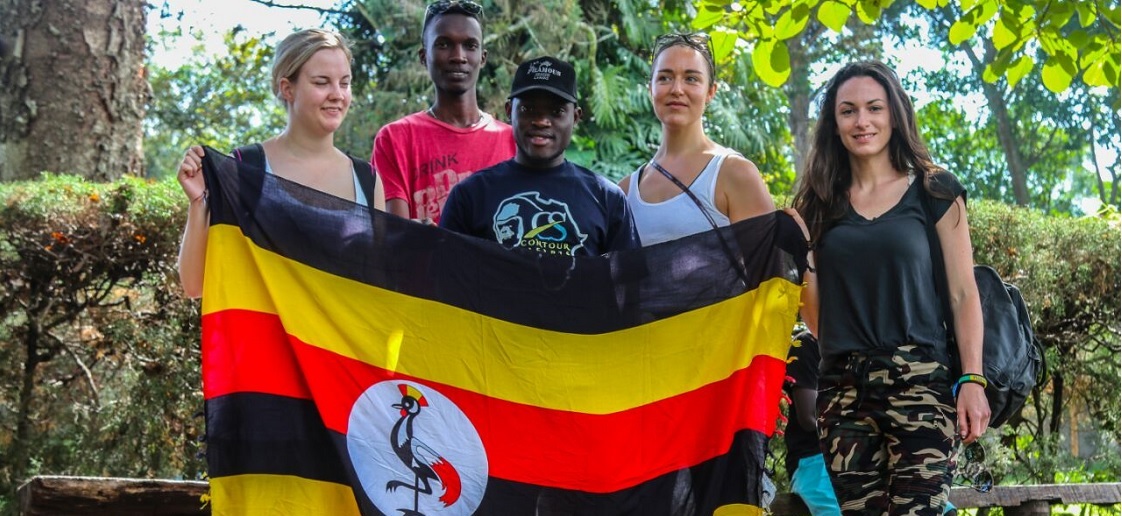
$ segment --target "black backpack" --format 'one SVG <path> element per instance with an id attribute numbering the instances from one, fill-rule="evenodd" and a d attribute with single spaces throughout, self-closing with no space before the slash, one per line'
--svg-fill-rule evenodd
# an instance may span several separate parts
<path id="1" fill-rule="evenodd" d="M 994 268 L 984 265 L 975 265 L 974 274 L 980 297 L 983 320 L 983 373 L 988 382 L 986 394 L 991 410 L 990 427 L 999 427 L 1021 410 L 1028 396 L 1043 374 L 1043 351 L 1033 332 L 1028 309 L 1018 288 L 1003 281 Z M 937 291 L 942 303 L 948 336 L 948 351 L 950 355 L 950 366 L 955 378 L 961 373 L 957 347 L 953 332 L 953 319 L 949 308 L 947 279 L 939 239 L 935 229 L 935 221 L 929 204 L 930 196 L 924 189 L 924 209 L 927 221 L 926 226 L 930 244 Z"/>

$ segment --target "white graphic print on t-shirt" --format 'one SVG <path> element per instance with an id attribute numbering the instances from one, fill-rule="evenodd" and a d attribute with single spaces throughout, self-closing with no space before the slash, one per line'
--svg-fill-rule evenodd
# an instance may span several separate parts
<path id="1" fill-rule="evenodd" d="M 499 203 L 493 218 L 493 230 L 498 242 L 509 248 L 521 247 L 547 254 L 572 256 L 584 245 L 587 235 L 581 232 L 566 203 L 560 201 L 543 199 L 537 191 L 521 193 L 510 197 Z"/>

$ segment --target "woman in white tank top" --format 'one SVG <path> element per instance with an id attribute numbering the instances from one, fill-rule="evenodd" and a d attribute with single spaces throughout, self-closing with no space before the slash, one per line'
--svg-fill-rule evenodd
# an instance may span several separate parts
<path id="1" fill-rule="evenodd" d="M 657 39 L 648 88 L 653 109 L 662 126 L 661 143 L 652 160 L 621 181 L 620 186 L 627 194 L 642 244 L 650 245 L 713 229 L 711 224 L 700 206 L 655 167 L 660 166 L 689 188 L 716 224 L 722 226 L 774 211 L 774 203 L 756 166 L 737 152 L 715 143 L 705 134 L 702 119 L 707 105 L 716 95 L 715 71 L 707 37 L 702 34 L 668 34 Z"/>

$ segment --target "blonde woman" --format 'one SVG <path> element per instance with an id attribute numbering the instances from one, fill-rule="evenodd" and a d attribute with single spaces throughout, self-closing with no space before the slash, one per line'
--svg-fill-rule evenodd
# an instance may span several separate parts
<path id="1" fill-rule="evenodd" d="M 272 70 L 272 86 L 274 94 L 287 110 L 287 125 L 282 133 L 263 142 L 240 148 L 234 153 L 238 158 L 261 163 L 266 172 L 329 194 L 380 210 L 384 210 L 384 196 L 381 183 L 362 159 L 352 158 L 334 146 L 333 137 L 345 118 L 351 102 L 351 52 L 344 38 L 335 32 L 318 29 L 307 29 L 288 36 L 277 47 Z M 189 202 L 188 217 L 179 257 L 180 280 L 186 295 L 193 298 L 201 297 L 209 217 L 206 205 L 206 191 L 202 173 L 203 148 L 194 145 L 186 153 L 178 172 L 178 179 Z"/>

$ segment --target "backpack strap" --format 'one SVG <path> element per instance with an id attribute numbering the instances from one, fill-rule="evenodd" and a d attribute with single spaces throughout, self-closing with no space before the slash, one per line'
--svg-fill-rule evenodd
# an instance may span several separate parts
<path id="1" fill-rule="evenodd" d="M 949 285 L 942 250 L 941 242 L 936 229 L 937 220 L 934 214 L 934 199 L 922 184 L 920 190 L 920 199 L 925 217 L 925 228 L 929 243 L 936 293 L 943 312 L 943 318 L 947 341 L 948 363 L 953 377 L 958 378 L 961 368 L 954 328 L 953 312 L 950 307 L 949 296 Z"/>
<path id="2" fill-rule="evenodd" d="M 233 157 L 239 162 L 239 168 L 244 164 L 259 170 L 261 174 L 238 174 L 237 180 L 238 186 L 237 190 L 242 197 L 241 201 L 251 212 L 255 212 L 261 199 L 265 183 L 265 156 L 263 146 L 259 143 L 255 143 L 236 148 L 232 152 Z"/>
<path id="3" fill-rule="evenodd" d="M 254 166 L 262 170 L 265 170 L 265 156 L 263 146 L 259 143 L 255 143 L 239 147 L 234 150 L 234 155 L 237 160 Z"/>
<path id="4" fill-rule="evenodd" d="M 368 161 L 348 155 L 353 164 L 355 174 L 362 189 L 362 193 L 367 201 L 367 206 L 371 209 L 375 209 L 375 204 L 374 200 L 377 177 L 371 165 Z"/>
<path id="5" fill-rule="evenodd" d="M 945 313 L 944 318 L 948 324 L 948 329 L 950 320 L 945 316 L 949 312 L 946 305 L 949 290 L 942 250 L 941 242 L 936 229 L 937 221 L 934 214 L 933 199 L 926 189 L 921 187 L 921 193 L 920 197 L 925 217 L 925 228 L 929 242 L 933 273 L 935 277 L 936 292 L 940 299 Z"/>

